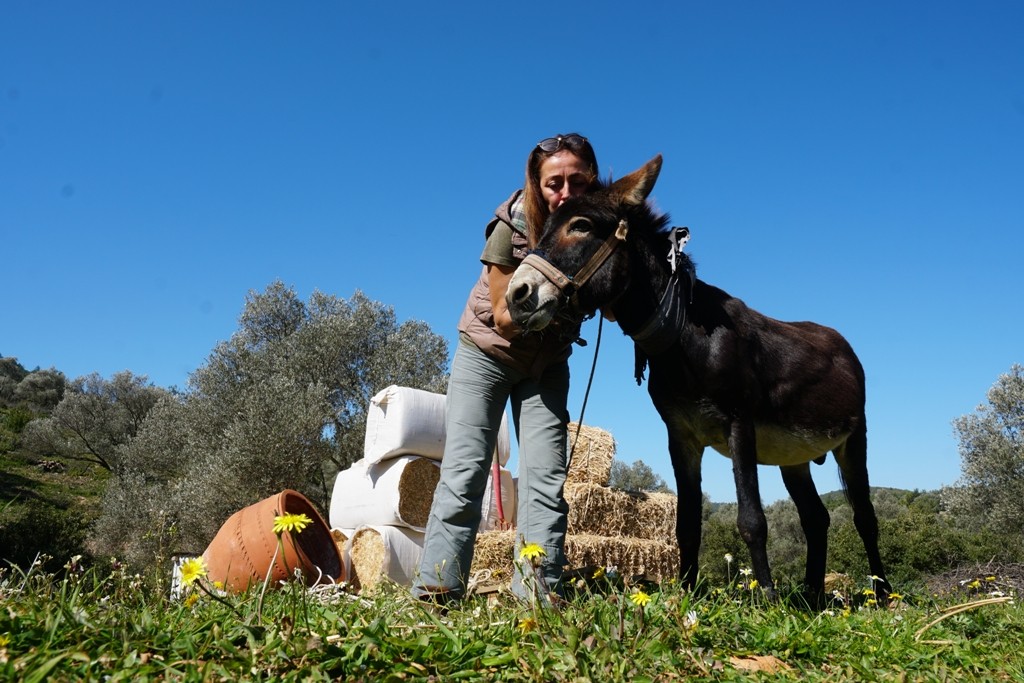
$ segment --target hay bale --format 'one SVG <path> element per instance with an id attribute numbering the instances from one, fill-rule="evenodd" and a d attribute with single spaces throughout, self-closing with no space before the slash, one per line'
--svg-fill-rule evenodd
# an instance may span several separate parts
<path id="1" fill-rule="evenodd" d="M 604 537 L 587 534 L 571 534 L 566 536 L 566 554 L 570 569 L 588 566 L 615 567 L 621 576 L 644 575 L 648 580 L 663 581 L 678 576 L 679 557 L 677 545 L 649 539 Z M 489 570 L 493 581 L 506 582 L 511 580 L 514 557 L 515 530 L 490 532 L 478 534 L 471 573 Z"/>
<path id="2" fill-rule="evenodd" d="M 351 563 L 349 539 L 354 530 L 348 530 L 336 528 L 331 528 L 330 533 L 333 541 L 337 547 L 342 560 L 345 575 L 349 583 L 355 585 L 356 581 L 353 575 Z"/>
<path id="3" fill-rule="evenodd" d="M 567 483 L 591 483 L 606 487 L 609 483 L 616 447 L 612 435 L 603 429 L 583 424 L 577 439 L 578 422 L 570 422 L 568 426 L 568 447 L 572 454 L 567 475 Z"/>
<path id="4" fill-rule="evenodd" d="M 498 583 L 508 583 L 511 579 L 514 556 L 515 530 L 499 530 L 486 532 L 478 534 L 475 542 L 473 559 L 471 567 L 471 576 L 483 571 L 491 571 L 491 580 Z"/>
<path id="5" fill-rule="evenodd" d="M 371 464 L 401 455 L 412 454 L 437 460 L 442 460 L 446 438 L 446 396 L 412 388 L 391 385 L 373 396 L 368 407 L 364 443 L 364 458 Z M 508 463 L 510 455 L 510 440 L 507 415 L 503 415 L 499 429 L 495 452 L 502 466 Z"/>
<path id="6" fill-rule="evenodd" d="M 435 460 L 407 454 L 371 465 L 364 458 L 347 469 L 338 473 L 333 491 L 329 516 L 332 527 L 353 529 L 363 525 L 392 526 L 405 526 L 421 531 L 425 529 L 435 489 L 440 477 L 440 466 Z"/>
<path id="7" fill-rule="evenodd" d="M 364 592 L 373 593 L 385 577 L 403 585 L 411 585 L 421 559 L 424 540 L 424 534 L 407 528 L 388 526 L 365 526 L 356 530 L 349 543 L 349 555 L 355 580 Z"/>
<path id="8" fill-rule="evenodd" d="M 576 535 L 590 535 L 610 537 L 629 537 L 675 543 L 675 533 L 677 497 L 670 493 L 647 493 L 622 491 L 584 482 L 566 483 L 564 494 L 569 506 L 568 533 Z"/>
<path id="9" fill-rule="evenodd" d="M 621 576 L 627 577 L 641 575 L 652 581 L 664 581 L 678 576 L 679 566 L 679 553 L 676 545 L 656 540 L 625 537 L 615 538 L 582 534 L 566 537 L 566 554 L 571 567 L 597 566 L 602 567 L 615 567 Z"/>
<path id="10" fill-rule="evenodd" d="M 425 529 L 432 504 L 434 493 L 440 478 L 440 468 L 435 462 L 422 458 L 414 458 L 403 470 L 402 475 L 398 483 L 398 503 L 397 508 L 398 516 L 412 527 Z"/>

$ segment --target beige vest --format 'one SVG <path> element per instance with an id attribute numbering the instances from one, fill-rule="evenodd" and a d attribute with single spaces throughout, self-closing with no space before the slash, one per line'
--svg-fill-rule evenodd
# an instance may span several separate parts
<path id="1" fill-rule="evenodd" d="M 467 336 L 483 352 L 509 367 L 537 378 L 552 364 L 565 360 L 571 354 L 571 345 L 579 336 L 580 325 L 557 321 L 541 331 L 522 333 L 510 340 L 501 336 L 494 328 L 494 319 L 485 264 L 477 281 L 470 293 L 458 326 L 459 331 Z M 525 236 L 513 228 L 512 257 L 517 261 L 522 261 L 527 254 L 528 244 Z M 508 201 L 498 209 L 497 217 L 488 224 L 487 231 L 488 236 L 498 220 L 512 224 L 507 218 Z"/>

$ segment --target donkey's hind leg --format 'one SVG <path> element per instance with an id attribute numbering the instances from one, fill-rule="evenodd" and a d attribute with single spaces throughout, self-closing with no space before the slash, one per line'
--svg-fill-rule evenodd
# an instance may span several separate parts
<path id="1" fill-rule="evenodd" d="M 783 481 L 797 509 L 807 545 L 804 585 L 807 597 L 813 607 L 817 608 L 822 605 L 824 594 L 824 578 L 826 563 L 828 530 L 830 523 L 829 514 L 818 494 L 810 472 L 809 462 L 798 465 L 780 467 Z"/>
<path id="2" fill-rule="evenodd" d="M 872 575 L 878 578 L 873 580 L 878 602 L 884 603 L 891 588 L 886 578 L 878 546 L 878 522 L 871 499 L 866 458 L 867 445 L 866 428 L 862 420 L 862 426 L 854 431 L 845 443 L 833 450 L 839 469 L 846 497 L 853 510 L 855 526 L 863 542 Z"/>

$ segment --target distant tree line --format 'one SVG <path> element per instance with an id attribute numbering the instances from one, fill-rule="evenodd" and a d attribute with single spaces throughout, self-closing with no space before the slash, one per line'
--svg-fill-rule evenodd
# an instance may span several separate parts
<path id="1" fill-rule="evenodd" d="M 67 382 L 64 374 L 54 368 L 27 370 L 13 357 L 4 357 L 0 354 L 0 452 L 11 450 L 18 445 L 21 432 L 35 418 L 49 414 L 63 399 Z"/>

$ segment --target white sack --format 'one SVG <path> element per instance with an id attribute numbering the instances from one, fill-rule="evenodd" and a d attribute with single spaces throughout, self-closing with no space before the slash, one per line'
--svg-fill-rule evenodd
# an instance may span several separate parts
<path id="1" fill-rule="evenodd" d="M 424 534 L 407 528 L 374 525 L 359 528 L 349 541 L 350 555 L 352 566 L 363 588 L 368 589 L 373 588 L 383 575 L 402 585 L 411 585 L 419 566 L 424 544 Z M 382 558 L 370 558 L 359 552 L 361 542 L 372 539 L 364 539 L 365 534 L 376 536 L 383 545 L 384 552 Z M 372 560 L 372 564 L 367 561 Z"/>
<path id="2" fill-rule="evenodd" d="M 332 527 L 352 529 L 365 525 L 380 525 L 401 526 L 424 531 L 439 472 L 439 464 L 434 460 L 408 455 L 390 459 L 371 465 L 363 458 L 347 469 L 338 473 L 332 494 L 328 521 Z M 421 468 L 427 466 L 435 470 L 430 477 L 424 477 Z M 426 480 L 423 486 L 415 487 L 416 479 Z"/>
<path id="3" fill-rule="evenodd" d="M 502 511 L 504 515 L 505 526 L 501 525 L 497 507 L 497 498 L 495 494 L 492 469 L 488 477 L 487 484 L 482 503 L 482 515 L 480 531 L 502 530 L 514 527 L 516 522 L 517 498 L 516 481 L 509 470 L 502 468 L 499 471 L 499 479 L 501 483 L 501 491 Z"/>
<path id="4" fill-rule="evenodd" d="M 392 385 L 373 396 L 368 409 L 364 450 L 364 457 L 370 464 L 399 455 L 413 454 L 437 460 L 443 457 L 445 440 L 445 395 Z M 510 456 L 510 443 L 507 416 L 503 415 L 496 447 L 499 462 L 503 465 L 507 463 Z"/>

